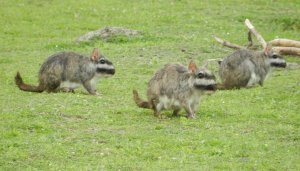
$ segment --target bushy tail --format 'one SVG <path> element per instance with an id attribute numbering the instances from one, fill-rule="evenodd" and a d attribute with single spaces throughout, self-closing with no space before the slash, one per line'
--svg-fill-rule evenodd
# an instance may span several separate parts
<path id="1" fill-rule="evenodd" d="M 21 77 L 19 72 L 18 71 L 15 77 L 15 82 L 17 86 L 18 86 L 20 90 L 32 92 L 43 92 L 44 90 L 44 88 L 39 85 L 40 86 L 35 86 L 26 84 L 23 82 L 22 77 Z"/>
<path id="2" fill-rule="evenodd" d="M 143 108 L 151 109 L 151 105 L 148 101 L 142 100 L 139 96 L 137 91 L 135 90 L 133 90 L 133 98 L 138 107 Z"/>

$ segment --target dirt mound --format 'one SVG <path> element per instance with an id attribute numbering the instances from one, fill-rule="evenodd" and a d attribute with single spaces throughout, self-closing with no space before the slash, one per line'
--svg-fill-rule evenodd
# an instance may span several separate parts
<path id="1" fill-rule="evenodd" d="M 77 38 L 76 41 L 78 43 L 84 42 L 88 42 L 96 38 L 99 38 L 103 40 L 107 40 L 115 36 L 121 36 L 132 37 L 137 36 L 142 34 L 142 31 L 134 30 L 129 29 L 120 27 L 105 27 L 105 28 L 89 32 Z"/>

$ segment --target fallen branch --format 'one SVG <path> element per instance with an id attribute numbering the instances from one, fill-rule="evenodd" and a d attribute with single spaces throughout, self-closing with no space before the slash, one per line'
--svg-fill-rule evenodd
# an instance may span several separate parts
<path id="1" fill-rule="evenodd" d="M 265 49 L 267 45 L 267 43 L 261 35 L 261 34 L 258 33 L 255 28 L 247 18 L 245 21 L 245 24 L 249 31 L 248 32 L 248 45 L 245 47 L 226 41 L 216 36 L 212 36 L 216 39 L 216 41 L 220 43 L 224 46 L 235 49 L 241 49 L 245 48 L 250 49 L 256 49 L 258 48 L 254 47 L 251 35 L 252 34 L 256 37 L 258 41 L 262 46 Z M 272 44 L 274 50 L 278 53 L 284 55 L 289 55 L 300 56 L 300 41 L 293 40 L 287 39 L 275 39 L 269 42 L 267 42 Z"/>
<path id="2" fill-rule="evenodd" d="M 236 49 L 240 49 L 245 48 L 245 47 L 234 44 L 227 41 L 225 41 L 222 39 L 216 36 L 213 36 L 217 42 L 221 43 L 222 45 L 230 48 Z"/>
<path id="3" fill-rule="evenodd" d="M 270 43 L 272 44 L 272 46 L 290 47 L 295 47 L 300 48 L 300 41 L 293 40 L 287 39 L 275 39 L 269 42 Z"/>
<path id="4" fill-rule="evenodd" d="M 259 42 L 260 42 L 264 49 L 265 49 L 265 48 L 267 44 L 263 37 L 257 32 L 255 28 L 248 19 L 245 20 L 245 24 L 248 28 L 250 32 L 251 30 L 252 35 L 253 33 Z"/>
<path id="5" fill-rule="evenodd" d="M 300 48 L 294 47 L 273 47 L 274 50 L 278 53 L 282 55 L 295 55 L 300 56 Z"/>
<path id="6" fill-rule="evenodd" d="M 247 48 L 249 48 L 253 46 L 252 36 L 251 35 L 251 31 L 248 31 L 248 43 Z"/>

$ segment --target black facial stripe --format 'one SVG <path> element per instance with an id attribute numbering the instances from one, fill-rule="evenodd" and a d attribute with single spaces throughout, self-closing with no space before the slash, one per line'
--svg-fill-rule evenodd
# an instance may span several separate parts
<path id="1" fill-rule="evenodd" d="M 271 66 L 276 67 L 280 67 L 285 68 L 286 67 L 286 63 L 282 62 L 284 63 L 272 63 L 271 61 Z"/>
<path id="2" fill-rule="evenodd" d="M 205 74 L 203 78 L 200 79 L 207 79 L 207 80 L 211 79 L 215 80 L 215 76 L 213 75 L 209 75 Z M 198 78 L 197 74 L 195 77 Z"/>
<path id="3" fill-rule="evenodd" d="M 96 72 L 97 70 L 97 73 L 105 74 L 109 74 L 114 75 L 115 73 L 115 69 L 111 69 L 101 68 L 97 68 Z"/>
<path id="4" fill-rule="evenodd" d="M 203 85 L 195 85 L 193 86 L 197 89 L 204 90 L 213 90 L 211 91 L 216 90 L 216 84 L 212 84 L 210 85 L 205 85 L 207 86 Z"/>

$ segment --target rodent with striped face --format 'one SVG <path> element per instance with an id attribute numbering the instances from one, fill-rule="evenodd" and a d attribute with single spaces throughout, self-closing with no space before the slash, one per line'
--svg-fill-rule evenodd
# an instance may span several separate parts
<path id="1" fill-rule="evenodd" d="M 115 74 L 115 69 L 113 64 L 109 60 L 99 53 L 99 49 L 95 48 L 92 53 L 91 57 L 89 58 L 83 55 L 73 52 L 63 52 L 50 56 L 42 65 L 39 72 L 39 85 L 35 86 L 24 83 L 18 71 L 15 77 L 16 84 L 22 91 L 39 92 L 44 92 L 42 91 L 53 92 L 63 91 L 68 92 L 74 92 L 74 90 L 82 85 L 90 93 L 88 94 L 96 95 L 98 94 L 96 90 L 96 83 L 99 78 L 104 77 L 111 76 Z"/>
<path id="2" fill-rule="evenodd" d="M 220 66 L 219 70 L 219 74 L 222 81 L 222 83 L 217 85 L 217 89 L 229 89 L 245 87 L 252 87 L 258 84 L 262 86 L 264 81 L 266 78 L 272 66 L 273 67 L 279 67 L 283 68 L 286 67 L 286 62 L 283 57 L 276 53 L 272 48 L 271 44 L 267 44 L 266 48 L 262 51 L 256 51 L 244 49 L 237 50 L 232 54 L 226 57 L 223 61 L 219 62 Z"/>
<path id="3" fill-rule="evenodd" d="M 194 62 L 191 62 L 187 69 L 185 66 L 178 64 L 168 64 L 156 72 L 148 84 L 148 88 L 147 95 L 148 100 L 146 101 L 140 98 L 137 91 L 133 89 L 133 96 L 134 100 L 139 107 L 143 108 L 154 109 L 154 116 L 160 117 L 161 110 L 165 109 L 169 109 L 173 110 L 173 115 L 178 117 L 178 114 L 183 107 L 187 114 L 187 118 L 195 118 L 196 111 L 202 95 L 206 94 L 208 92 L 214 92 L 216 85 L 215 76 L 208 70 L 206 64 L 202 67 L 198 68 Z"/>

